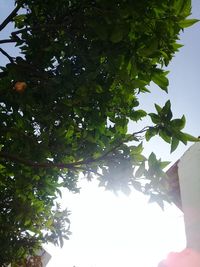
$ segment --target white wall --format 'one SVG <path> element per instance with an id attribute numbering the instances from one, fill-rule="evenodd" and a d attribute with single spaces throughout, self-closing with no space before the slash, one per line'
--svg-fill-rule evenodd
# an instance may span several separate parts
<path id="1" fill-rule="evenodd" d="M 181 196 L 185 222 L 185 227 L 187 242 L 187 246 L 193 248 L 200 250 L 200 142 L 191 146 L 189 150 L 185 152 L 185 153 L 181 158 L 178 164 L 178 170 L 180 185 Z"/>

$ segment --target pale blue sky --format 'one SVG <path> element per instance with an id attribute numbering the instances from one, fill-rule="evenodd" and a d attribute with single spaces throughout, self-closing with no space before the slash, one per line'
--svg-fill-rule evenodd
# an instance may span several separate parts
<path id="1" fill-rule="evenodd" d="M 142 267 L 152 267 L 169 251 L 183 248 L 185 244 L 182 215 L 174 207 L 168 208 L 164 214 L 156 205 L 147 205 L 146 199 L 142 196 L 135 193 L 128 198 L 125 197 L 117 198 L 108 192 L 104 193 L 94 185 L 82 183 L 84 187 L 80 195 L 64 194 L 63 206 L 69 207 L 72 211 L 72 228 L 73 234 L 71 240 L 67 242 L 62 250 L 48 246 L 47 248 L 53 256 L 48 267 L 80 267 L 115 267 L 122 266 L 129 267 L 133 266 Z M 200 22 L 191 28 L 186 29 L 181 35 L 180 43 L 185 44 L 177 54 L 168 68 L 170 70 L 169 81 L 170 79 L 169 93 L 167 94 L 155 87 L 151 89 L 153 93 L 144 95 L 141 99 L 142 105 L 151 113 L 154 109 L 153 103 L 164 104 L 166 100 L 170 99 L 172 104 L 172 109 L 175 116 L 181 116 L 185 114 L 187 121 L 185 131 L 186 131 L 196 136 L 200 135 L 199 113 L 200 89 L 200 55 L 199 51 L 200 43 Z M 145 145 L 145 153 L 148 154 L 153 150 L 159 157 L 174 162 L 181 156 L 186 149 L 183 145 L 179 146 L 175 152 L 171 155 L 169 145 L 164 143 L 160 138 L 154 138 L 151 142 Z M 0 0 L 0 21 L 4 18 L 13 5 L 14 0 Z M 193 0 L 193 17 L 200 18 L 200 0 Z M 7 37 L 7 30 L 0 32 L 0 39 Z M 0 54 L 0 65 L 5 62 L 5 58 Z M 11 54 L 15 52 L 10 44 L 8 48 Z"/>

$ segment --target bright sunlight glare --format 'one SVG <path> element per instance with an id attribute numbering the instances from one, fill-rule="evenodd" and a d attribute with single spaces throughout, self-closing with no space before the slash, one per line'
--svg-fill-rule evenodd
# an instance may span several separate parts
<path id="1" fill-rule="evenodd" d="M 74 195 L 70 193 L 64 193 L 62 202 L 64 207 L 68 207 L 72 210 L 71 219 L 71 227 L 72 235 L 69 241 L 65 241 L 64 247 L 62 249 L 54 247 L 50 245 L 46 246 L 47 251 L 53 256 L 47 267 L 56 267 L 54 266 L 64 267 L 123 267 L 121 266 L 131 267 L 135 266 L 140 267 L 156 267 L 159 261 L 165 258 L 170 251 L 179 251 L 185 248 L 185 236 L 183 218 L 183 214 L 175 206 L 167 205 L 164 213 L 157 204 L 148 204 L 148 199 L 141 194 L 135 191 L 129 197 L 119 193 L 118 197 L 111 193 L 100 188 L 93 182 L 88 182 L 82 181 L 81 186 L 81 193 Z"/>

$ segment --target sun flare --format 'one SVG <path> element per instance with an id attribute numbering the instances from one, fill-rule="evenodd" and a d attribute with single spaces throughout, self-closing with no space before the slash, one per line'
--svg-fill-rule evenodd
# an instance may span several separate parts
<path id="1" fill-rule="evenodd" d="M 72 229 L 72 235 L 70 241 L 66 241 L 62 250 L 47 245 L 47 250 L 54 256 L 47 267 L 52 267 L 59 263 L 59 267 L 103 267 L 109 267 L 113 266 L 118 267 L 124 266 L 129 267 L 137 266 L 138 267 L 154 267 L 171 251 L 181 251 L 185 246 L 185 241 L 183 217 L 182 214 L 176 207 L 167 205 L 164 213 L 157 204 L 148 204 L 148 199 L 139 193 L 133 192 L 129 197 L 122 194 L 116 196 L 110 192 L 106 192 L 93 183 L 81 182 L 82 189 L 80 195 L 63 194 L 63 198 L 62 203 L 73 211 L 71 217 Z"/>

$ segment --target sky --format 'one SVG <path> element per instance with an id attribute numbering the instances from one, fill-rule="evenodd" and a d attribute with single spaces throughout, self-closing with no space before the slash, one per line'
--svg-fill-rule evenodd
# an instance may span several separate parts
<path id="1" fill-rule="evenodd" d="M 117 197 L 110 192 L 105 191 L 97 186 L 95 182 L 89 183 L 81 179 L 80 184 L 82 188 L 80 194 L 73 195 L 65 191 L 63 193 L 62 205 L 72 211 L 70 218 L 72 235 L 69 241 L 66 241 L 62 249 L 49 245 L 45 246 L 46 250 L 53 256 L 47 267 L 131 267 L 135 266 L 140 267 L 155 267 L 159 261 L 163 259 L 171 251 L 179 251 L 183 249 L 186 243 L 185 237 L 183 215 L 175 206 L 167 204 L 164 212 L 155 204 L 148 204 L 148 199 L 139 193 L 135 191 L 128 197 L 121 194 Z M 200 55 L 199 51 L 200 43 L 200 22 L 192 27 L 185 30 L 180 37 L 180 43 L 185 44 L 176 55 L 167 69 L 170 70 L 169 79 L 170 83 L 169 88 L 169 93 L 166 94 L 155 86 L 153 85 L 151 94 L 147 94 L 143 95 L 140 101 L 142 106 L 149 112 L 154 111 L 154 102 L 163 105 L 170 98 L 173 112 L 175 117 L 181 117 L 184 113 L 187 122 L 185 131 L 195 136 L 200 136 L 200 126 L 198 118 L 199 114 L 199 106 L 200 92 L 199 88 L 200 80 Z M 153 138 L 151 142 L 145 144 L 145 154 L 147 155 L 154 151 L 156 155 L 164 160 L 168 160 L 174 163 L 186 150 L 191 144 L 187 146 L 180 145 L 174 153 L 170 155 L 170 147 L 158 138 Z M 8 13 L 13 8 L 14 0 L 0 0 L 0 22 Z M 193 4 L 192 17 L 200 19 L 200 0 L 193 0 Z M 4 30 L 6 31 L 0 33 L 0 39 L 5 38 L 9 29 Z M 12 46 L 6 47 L 13 56 L 16 52 Z M 6 61 L 0 53 L 0 65 Z M 133 125 L 130 124 L 129 130 L 133 131 Z"/>

